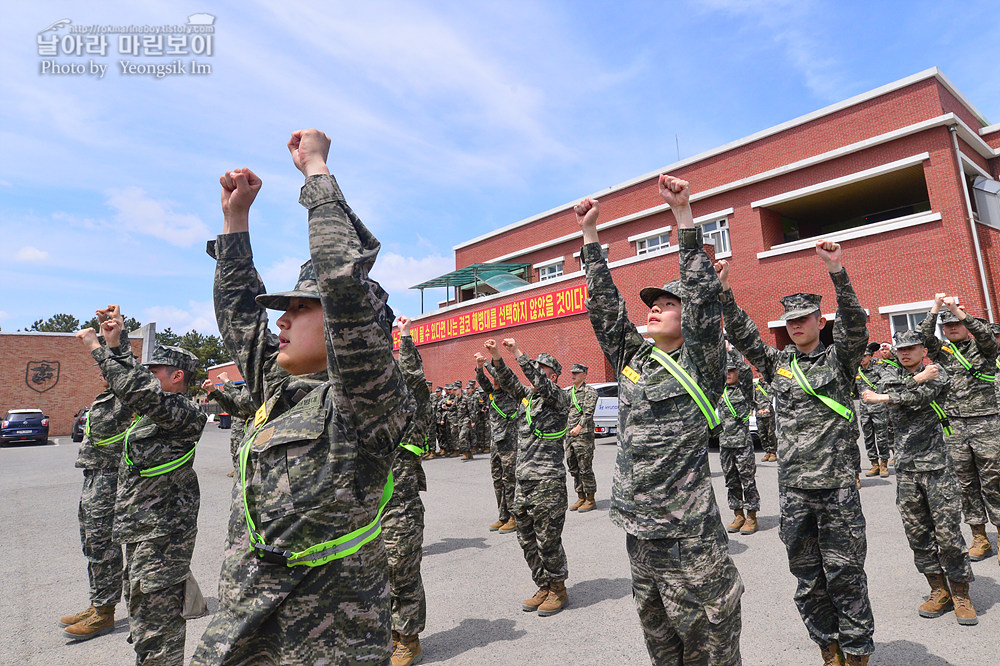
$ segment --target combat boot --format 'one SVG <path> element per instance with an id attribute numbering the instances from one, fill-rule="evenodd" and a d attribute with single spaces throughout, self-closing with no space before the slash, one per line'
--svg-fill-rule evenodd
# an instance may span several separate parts
<path id="1" fill-rule="evenodd" d="M 522 602 L 522 610 L 526 612 L 535 612 L 543 602 L 545 602 L 549 594 L 549 585 L 545 585 L 539 587 L 533 597 Z"/>
<path id="2" fill-rule="evenodd" d="M 399 632 L 393 629 L 392 632 L 392 640 L 393 638 L 392 649 L 393 653 L 395 652 L 399 643 L 400 636 Z"/>
<path id="3" fill-rule="evenodd" d="M 924 603 L 919 606 L 918 612 L 921 617 L 930 618 L 934 618 L 939 617 L 952 610 L 954 605 L 946 583 L 945 578 L 942 574 L 925 574 L 928 581 L 931 587 L 931 593 Z"/>
<path id="4" fill-rule="evenodd" d="M 865 476 L 870 477 L 874 476 L 878 476 L 880 472 L 880 466 L 877 461 L 873 463 L 873 467 L 865 472 Z"/>
<path id="5" fill-rule="evenodd" d="M 498 520 L 489 526 L 489 531 L 497 531 L 505 525 L 507 521 L 503 520 Z"/>
<path id="6" fill-rule="evenodd" d="M 889 477 L 888 465 L 888 461 L 884 459 L 879 461 L 879 477 Z"/>
<path id="7" fill-rule="evenodd" d="M 845 666 L 844 656 L 837 642 L 833 642 L 825 646 L 821 646 L 821 653 L 823 660 L 823 666 Z"/>
<path id="8" fill-rule="evenodd" d="M 92 638 L 113 632 L 115 620 L 115 604 L 95 607 L 95 612 L 82 621 L 67 627 L 63 631 L 64 637 L 74 640 L 88 640 Z"/>
<path id="9" fill-rule="evenodd" d="M 95 607 L 92 605 L 85 610 L 73 615 L 61 617 L 57 622 L 63 627 L 71 626 L 86 619 L 95 613 Z"/>
<path id="10" fill-rule="evenodd" d="M 870 655 L 859 655 L 844 653 L 846 666 L 867 666 Z"/>
<path id="11" fill-rule="evenodd" d="M 548 616 L 556 614 L 561 611 L 568 601 L 568 596 L 564 582 L 550 583 L 549 588 L 549 592 L 544 602 L 538 606 L 538 616 Z"/>
<path id="12" fill-rule="evenodd" d="M 418 635 L 409 636 L 400 634 L 399 640 L 391 657 L 391 666 L 409 666 L 418 662 L 421 656 L 421 648 Z"/>
<path id="13" fill-rule="evenodd" d="M 734 520 L 726 528 L 727 532 L 734 533 L 739 532 L 746 520 L 743 509 L 736 509 L 734 513 Z"/>
<path id="14" fill-rule="evenodd" d="M 516 531 L 516 520 L 512 515 L 506 522 L 503 526 L 498 529 L 498 532 L 502 534 L 514 532 Z"/>
<path id="15" fill-rule="evenodd" d="M 748 510 L 746 513 L 746 519 L 739 531 L 740 534 L 747 535 L 753 534 L 758 530 L 757 511 L 753 510 Z"/>
<path id="16" fill-rule="evenodd" d="M 578 510 L 580 514 L 581 513 L 588 512 L 596 508 L 596 502 L 595 504 L 594 494 L 587 494 L 584 502 L 580 506 Z"/>
<path id="17" fill-rule="evenodd" d="M 978 624 L 978 618 L 969 596 L 969 586 L 968 582 L 950 581 L 955 614 L 960 625 L 972 626 Z"/>
<path id="18" fill-rule="evenodd" d="M 973 539 L 969 549 L 969 558 L 973 561 L 980 561 L 986 559 L 991 555 L 992 547 L 986 536 L 985 525 L 970 525 Z"/>
<path id="19" fill-rule="evenodd" d="M 577 511 L 580 507 L 586 500 L 586 495 L 582 493 L 578 493 L 578 500 L 573 504 L 568 507 L 568 511 Z"/>
<path id="20" fill-rule="evenodd" d="M 473 460 L 473 454 L 471 451 L 463 454 L 461 458 L 463 462 Z"/>

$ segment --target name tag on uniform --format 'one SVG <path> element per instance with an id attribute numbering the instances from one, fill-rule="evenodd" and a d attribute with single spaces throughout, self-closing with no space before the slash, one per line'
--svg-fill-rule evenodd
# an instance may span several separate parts
<path id="1" fill-rule="evenodd" d="M 946 352 L 950 354 L 954 354 L 954 351 L 951 347 L 947 346 L 942 346 L 941 349 Z"/>
<path id="2" fill-rule="evenodd" d="M 492 400 L 494 399 L 494 397 L 492 393 L 490 394 L 489 395 L 489 399 Z"/>
<path id="3" fill-rule="evenodd" d="M 526 398 L 522 398 L 522 401 L 521 401 L 523 405 L 528 406 L 529 404 L 529 400 Z"/>
<path id="4" fill-rule="evenodd" d="M 622 375 L 634 383 L 638 383 L 640 377 L 639 373 L 627 365 L 622 371 Z"/>
<path id="5" fill-rule="evenodd" d="M 790 370 L 784 368 L 780 368 L 777 370 L 777 374 L 785 377 L 790 379 L 794 379 L 794 377 Z"/>
<path id="6" fill-rule="evenodd" d="M 262 404 L 255 414 L 254 421 L 254 426 L 255 428 L 259 427 L 266 421 L 267 417 L 267 412 L 266 403 Z"/>

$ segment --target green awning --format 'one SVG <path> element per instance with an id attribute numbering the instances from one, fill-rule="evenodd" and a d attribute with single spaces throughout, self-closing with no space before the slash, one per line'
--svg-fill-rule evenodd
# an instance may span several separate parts
<path id="1" fill-rule="evenodd" d="M 523 263 L 475 263 L 438 277 L 410 287 L 412 289 L 424 289 L 436 287 L 456 287 L 477 282 L 485 282 L 499 291 L 504 291 L 528 283 L 511 274 L 529 268 L 531 264 Z M 515 280 L 519 280 L 518 284 L 513 284 Z M 497 284 L 504 285 L 503 289 Z"/>

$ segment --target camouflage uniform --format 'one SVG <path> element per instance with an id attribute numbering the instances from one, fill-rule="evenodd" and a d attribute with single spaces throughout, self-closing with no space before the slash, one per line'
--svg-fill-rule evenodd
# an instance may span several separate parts
<path id="1" fill-rule="evenodd" d="M 955 354 L 956 350 L 966 358 L 974 371 L 986 375 L 995 375 L 998 345 L 987 324 L 969 315 L 963 321 L 970 334 L 968 339 L 955 343 L 941 341 L 935 335 L 937 315 L 929 313 L 920 325 L 919 332 L 924 336 L 930 359 L 948 371 L 951 378 L 950 390 L 942 405 L 950 420 L 953 434 L 945 438 L 949 460 L 959 483 L 965 522 L 971 525 L 984 525 L 988 521 L 1000 527 L 1000 420 L 995 390 L 992 383 L 977 378 L 960 364 Z M 941 314 L 942 321 L 957 321 L 956 317 L 950 311 Z"/>
<path id="2" fill-rule="evenodd" d="M 86 437 L 81 444 L 75 466 L 84 470 L 84 479 L 78 511 L 82 547 L 87 563 L 91 602 L 95 607 L 116 604 L 121 600 L 123 567 L 122 546 L 112 539 L 115 501 L 118 484 L 119 466 L 122 458 L 123 438 L 111 441 L 125 432 L 132 419 L 132 410 L 120 401 L 108 387 L 96 397 L 87 415 Z M 114 357 L 132 353 L 127 333 L 122 331 L 119 347 L 109 351 Z"/>
<path id="3" fill-rule="evenodd" d="M 208 419 L 187 395 L 164 392 L 158 379 L 133 357 L 130 346 L 114 351 L 106 347 L 95 349 L 92 353 L 112 391 L 126 407 L 141 416 L 129 428 L 124 443 L 116 500 L 113 540 L 126 546 L 126 594 L 129 612 L 130 639 L 134 644 L 137 664 L 182 664 L 184 656 L 185 621 L 182 615 L 185 583 L 190 574 L 190 563 L 194 548 L 200 499 L 198 479 L 193 467 L 195 446 Z M 169 365 L 193 372 L 198 358 L 182 348 L 156 346 L 149 365 Z M 162 473 L 153 469 L 169 463 L 180 465 Z"/>
<path id="4" fill-rule="evenodd" d="M 885 462 L 890 458 L 889 420 L 887 406 L 882 403 L 868 404 L 861 400 L 858 416 L 859 424 L 864 437 L 867 456 L 869 464 L 873 466 L 878 465 L 880 461 Z M 859 396 L 866 390 L 877 390 L 883 374 L 884 369 L 892 369 L 890 365 L 880 365 L 873 360 L 867 369 L 859 366 L 855 378 L 855 395 Z"/>
<path id="5" fill-rule="evenodd" d="M 753 393 L 752 372 L 749 366 L 738 352 L 729 351 L 729 366 L 740 371 L 737 385 L 726 385 L 718 409 L 721 419 L 723 432 L 720 438 L 720 462 L 725 478 L 728 505 L 731 510 L 745 509 L 751 511 L 758 511 L 760 507 L 760 496 L 755 482 L 756 464 L 752 439 L 750 435 L 748 421 L 753 405 Z"/>
<path id="6" fill-rule="evenodd" d="M 477 369 L 477 381 L 488 397 L 491 438 L 490 454 L 491 472 L 499 512 L 498 520 L 505 522 L 509 520 L 514 502 L 515 488 L 515 470 L 517 450 L 518 432 L 516 420 L 518 416 L 518 402 L 500 386 L 494 388 L 482 369 Z"/>
<path id="7" fill-rule="evenodd" d="M 488 392 L 477 385 L 472 394 L 472 401 L 474 410 L 476 446 L 481 450 L 488 451 L 490 447 L 491 440 L 489 431 L 488 418 L 489 403 Z"/>
<path id="8" fill-rule="evenodd" d="M 454 419 L 455 400 L 447 392 L 451 387 L 451 384 L 445 387 L 445 392 L 439 398 L 436 408 L 436 428 L 438 445 L 442 454 L 447 454 L 453 450 L 455 446 L 451 437 L 451 423 Z"/>
<path id="9" fill-rule="evenodd" d="M 514 503 L 511 510 L 516 521 L 518 540 L 530 569 L 534 583 L 540 588 L 565 581 L 568 576 L 568 565 L 561 538 L 568 504 L 565 477 L 563 438 L 538 437 L 539 434 L 549 435 L 565 431 L 568 402 L 567 394 L 545 375 L 536 361 L 523 354 L 516 359 L 532 386 L 524 386 L 502 359 L 492 361 L 500 386 L 516 400 L 520 400 L 517 422 L 518 432 L 515 474 L 516 484 Z"/>
<path id="10" fill-rule="evenodd" d="M 631 567 L 633 595 L 651 661 L 655 664 L 709 664 L 722 666 L 741 663 L 739 653 L 741 580 L 727 549 L 728 539 L 714 496 L 708 464 L 708 444 L 711 432 L 705 416 L 681 384 L 653 358 L 654 345 L 644 339 L 631 321 L 597 242 L 582 246 L 589 295 L 586 304 L 598 342 L 619 379 L 618 451 L 612 489 L 610 519 L 627 533 L 626 545 Z M 710 408 L 718 402 L 724 386 L 725 364 L 720 303 L 715 299 L 722 287 L 703 248 L 701 230 L 679 230 L 681 280 L 672 287 L 683 303 L 682 322 L 684 345 L 669 353 L 703 389 Z"/>
<path id="11" fill-rule="evenodd" d="M 420 455 L 410 447 L 423 451 L 425 444 L 425 434 L 431 425 L 433 417 L 430 411 L 429 392 L 426 386 L 421 358 L 411 336 L 400 337 L 399 366 L 416 401 L 416 412 L 403 436 L 400 448 L 393 463 L 394 490 L 382 520 L 382 531 L 388 556 L 392 614 L 392 628 L 400 634 L 410 636 L 424 632 L 426 617 L 426 601 L 420 569 L 422 556 L 424 507 L 418 492 L 427 490 L 426 477 L 422 468 Z"/>
<path id="12" fill-rule="evenodd" d="M 238 449 L 244 438 L 247 419 L 251 420 L 258 406 L 253 401 L 245 384 L 236 384 L 231 380 L 224 382 L 222 389 L 216 388 L 208 394 L 209 399 L 215 400 L 232 418 L 231 424 L 230 443 L 231 454 L 234 466 L 238 468 Z"/>
<path id="13" fill-rule="evenodd" d="M 457 404 L 457 422 L 458 430 L 457 437 L 458 447 L 461 452 L 471 454 L 475 448 L 474 412 L 473 397 L 471 393 L 467 394 L 463 393 L 459 398 Z"/>
<path id="14" fill-rule="evenodd" d="M 888 414 L 895 424 L 898 444 L 895 461 L 897 480 L 897 505 L 918 571 L 924 574 L 943 574 L 950 580 L 970 583 L 973 579 L 970 561 L 961 531 L 961 512 L 957 480 L 947 464 L 941 421 L 930 405 L 932 401 L 943 401 L 948 391 L 949 377 L 947 371 L 939 367 L 939 378 L 919 384 L 908 370 L 902 369 L 884 373 L 877 392 L 890 395 Z"/>
<path id="15" fill-rule="evenodd" d="M 387 294 L 368 274 L 381 246 L 346 203 L 333 175 L 307 176 L 299 202 L 309 210 L 310 261 L 303 267 L 295 291 L 268 295 L 253 264 L 249 232 L 222 234 L 216 240 L 215 310 L 223 340 L 240 369 L 253 399 L 262 405 L 249 440 L 240 448 L 245 461 L 245 490 L 237 483 L 230 535 L 220 577 L 219 606 L 194 655 L 192 664 L 386 663 L 391 652 L 391 623 L 387 556 L 383 540 L 378 536 L 349 555 L 315 566 L 287 566 L 257 557 L 240 528 L 244 503 L 264 544 L 295 553 L 378 525 L 388 474 L 413 408 L 412 398 L 392 355 L 392 310 L 386 306 Z M 291 295 L 319 299 L 323 309 L 328 372 L 293 377 L 277 365 L 278 337 L 268 329 L 266 308 L 286 309 Z"/>
<path id="16" fill-rule="evenodd" d="M 437 451 L 437 417 L 439 405 L 441 398 L 439 394 L 435 391 L 429 391 L 428 408 L 430 416 L 430 422 L 426 434 L 428 438 L 427 445 L 428 453 L 435 454 Z M 429 385 L 430 390 L 433 387 Z"/>
<path id="17" fill-rule="evenodd" d="M 574 480 L 574 489 L 580 497 L 596 494 L 597 488 L 596 479 L 593 468 L 593 461 L 595 449 L 594 416 L 598 400 L 597 390 L 585 383 L 577 391 L 572 385 L 566 389 L 570 404 L 567 424 L 566 449 L 566 460 L 567 466 Z M 574 436 L 570 433 L 578 425 L 582 427 L 581 433 Z"/>
<path id="18" fill-rule="evenodd" d="M 772 388 L 762 379 L 758 379 L 754 388 L 754 401 L 755 405 L 758 435 L 765 453 L 776 454 L 777 446 L 775 432 L 774 408 L 772 402 Z M 761 409 L 770 412 L 766 417 L 760 414 Z"/>
<path id="19" fill-rule="evenodd" d="M 856 474 L 860 462 L 854 418 L 849 421 L 798 386 L 790 367 L 794 358 L 815 392 L 850 407 L 853 380 L 868 341 L 867 317 L 851 285 L 846 269 L 830 275 L 836 291 L 838 307 L 833 332 L 834 346 L 826 347 L 822 342 L 810 353 L 801 353 L 793 343 L 781 350 L 764 344 L 755 324 L 736 303 L 730 290 L 721 295 L 729 338 L 771 385 L 775 399 L 781 539 L 786 547 L 790 570 L 799 582 L 794 599 L 811 638 L 822 647 L 836 641 L 845 653 L 860 655 L 872 654 L 874 626 L 864 565 L 867 549 L 864 518 L 861 507 Z M 797 294 L 782 300 L 786 307 L 785 319 L 819 311 L 819 296 Z"/>

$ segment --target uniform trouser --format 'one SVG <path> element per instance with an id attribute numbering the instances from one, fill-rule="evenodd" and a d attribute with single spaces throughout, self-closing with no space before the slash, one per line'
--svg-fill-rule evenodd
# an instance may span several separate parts
<path id="1" fill-rule="evenodd" d="M 890 433 L 890 424 L 888 415 L 885 411 L 867 412 L 860 413 L 860 424 L 864 438 L 866 451 L 869 464 L 873 466 L 882 461 L 887 461 L 890 457 L 891 438 Z"/>
<path id="2" fill-rule="evenodd" d="M 84 479 L 78 513 L 82 547 L 87 563 L 91 603 L 95 606 L 116 604 L 121 600 L 123 573 L 123 561 L 121 545 L 113 542 L 112 537 L 115 499 L 118 482 L 118 469 L 84 469 Z"/>
<path id="3" fill-rule="evenodd" d="M 464 452 L 463 448 L 464 444 L 461 435 L 463 428 L 460 422 L 454 421 L 450 421 L 447 423 L 449 430 L 448 434 L 449 438 L 449 450 L 454 451 L 460 451 Z"/>
<path id="4" fill-rule="evenodd" d="M 143 541 L 126 544 L 127 572 L 127 596 L 130 632 L 129 640 L 134 644 L 137 666 L 170 666 L 183 664 L 186 627 L 182 614 L 184 601 L 185 582 L 190 572 L 190 563 L 195 543 L 196 529 L 186 533 L 175 533 Z"/>
<path id="5" fill-rule="evenodd" d="M 948 418 L 954 434 L 945 438 L 948 457 L 960 487 L 962 507 L 965 522 L 971 525 L 983 525 L 988 521 L 1000 527 L 1000 418 L 996 415 L 973 417 L 952 417 Z"/>
<path id="6" fill-rule="evenodd" d="M 449 423 L 447 421 L 443 424 L 436 425 L 438 447 L 443 453 L 451 449 L 452 445 L 450 441 L 450 437 L 451 431 Z"/>
<path id="7" fill-rule="evenodd" d="M 801 489 L 779 486 L 780 524 L 779 535 L 786 548 L 790 571 L 798 580 L 794 600 L 811 639 L 822 647 L 836 640 L 845 653 L 862 655 L 873 653 L 874 622 L 869 600 L 864 563 L 867 552 L 865 525 L 857 486 L 852 483 L 849 487 L 830 489 Z"/>
<path id="8" fill-rule="evenodd" d="M 473 425 L 465 423 L 460 426 L 458 434 L 458 448 L 463 453 L 472 453 L 476 445 L 476 433 Z"/>
<path id="9" fill-rule="evenodd" d="M 568 576 L 568 563 L 561 539 L 568 504 L 565 478 L 517 481 L 513 509 L 516 524 L 518 540 L 535 584 L 540 587 L 566 580 Z"/>
<path id="10" fill-rule="evenodd" d="M 944 574 L 949 580 L 968 582 L 974 579 L 961 528 L 961 515 L 958 484 L 950 468 L 931 471 L 919 472 L 897 470 L 897 493 L 896 504 L 901 516 L 906 536 L 913 551 L 916 568 L 923 574 Z"/>
<path id="11" fill-rule="evenodd" d="M 738 448 L 720 447 L 720 462 L 725 477 L 728 505 L 731 510 L 744 509 L 754 511 L 758 511 L 760 507 L 760 497 L 755 480 L 756 464 L 752 440 L 748 440 L 744 446 Z"/>
<path id="12" fill-rule="evenodd" d="M 588 495 L 595 494 L 597 490 L 596 478 L 593 468 L 593 461 L 595 449 L 595 442 L 593 436 L 566 437 L 566 459 L 568 468 L 574 480 L 574 490 L 579 495 Z"/>
<path id="13" fill-rule="evenodd" d="M 421 573 L 424 520 L 424 508 L 415 484 L 408 484 L 413 487 L 402 488 L 398 497 L 395 492 L 382 520 L 382 530 L 388 559 L 391 600 L 392 628 L 403 635 L 415 635 L 424 631 L 426 619 L 426 600 Z"/>
<path id="14" fill-rule="evenodd" d="M 758 435 L 761 441 L 761 445 L 765 453 L 776 453 L 776 449 L 777 445 L 776 441 L 775 422 L 773 417 L 757 417 L 758 431 Z"/>
<path id="15" fill-rule="evenodd" d="M 490 457 L 491 472 L 498 508 L 498 519 L 506 522 L 511 516 L 511 512 L 514 502 L 516 482 L 515 483 L 516 450 L 510 450 L 498 451 L 495 445 L 491 448 Z"/>
<path id="16" fill-rule="evenodd" d="M 244 438 L 245 432 L 245 420 L 234 416 L 231 422 L 230 450 L 234 465 L 237 470 L 239 466 L 238 459 L 238 450 Z"/>
<path id="17" fill-rule="evenodd" d="M 729 666 L 742 664 L 739 648 L 741 627 L 740 597 L 743 588 L 739 575 L 728 553 L 726 537 L 715 534 L 704 537 L 646 540 L 627 534 L 626 545 L 630 561 L 633 595 L 651 662 L 657 666 Z"/>

